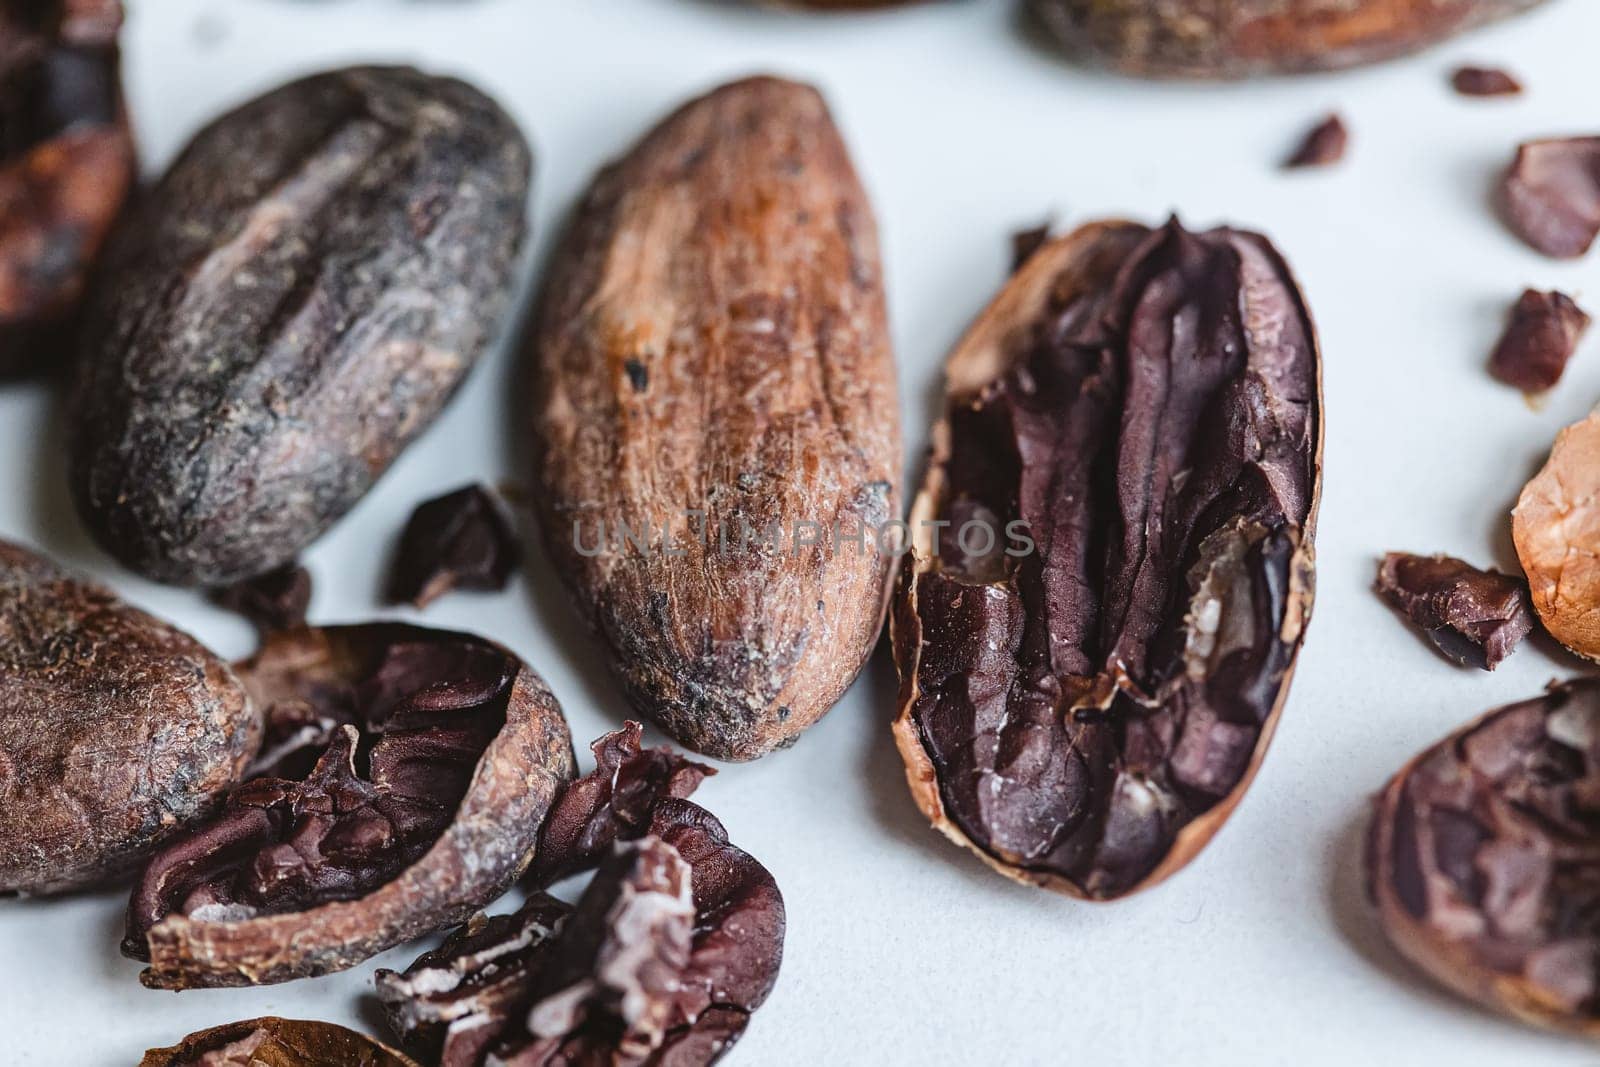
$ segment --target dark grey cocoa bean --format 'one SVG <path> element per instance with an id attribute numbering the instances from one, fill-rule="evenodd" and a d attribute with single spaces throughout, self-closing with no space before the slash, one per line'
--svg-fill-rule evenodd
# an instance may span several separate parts
<path id="1" fill-rule="evenodd" d="M 264 573 L 290 560 L 354 505 L 402 449 L 432 421 L 472 366 L 500 321 L 523 234 L 531 158 L 513 120 L 472 86 L 402 68 L 352 68 L 295 81 L 220 118 L 196 137 L 115 242 L 83 355 L 74 414 L 72 484 L 81 514 L 104 547 L 139 572 L 170 583 L 220 585 Z"/>
<path id="2" fill-rule="evenodd" d="M 74 577 L 29 550 L 0 541 L 0 892 L 46 893 L 85 887 L 125 871 L 208 810 L 241 775 L 256 746 L 258 729 L 243 688 L 228 667 L 190 637 L 117 599 L 108 589 Z"/>

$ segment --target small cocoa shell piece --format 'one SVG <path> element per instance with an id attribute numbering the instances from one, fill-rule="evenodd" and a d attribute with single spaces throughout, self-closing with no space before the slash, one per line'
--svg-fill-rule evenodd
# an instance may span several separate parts
<path id="1" fill-rule="evenodd" d="M 1223 79 L 1338 69 L 1385 60 L 1423 49 L 1469 29 L 1536 7 L 1542 0 L 1250 0 L 1028 0 L 1040 22 L 1070 55 L 1137 77 Z"/>
<path id="2" fill-rule="evenodd" d="M 252 757 L 260 733 L 244 689 L 229 667 L 188 635 L 123 602 L 102 586 L 69 574 L 26 548 L 0 541 L 0 893 L 50 893 L 85 887 L 123 873 L 216 806 Z"/>
<path id="3" fill-rule="evenodd" d="M 147 1050 L 139 1067 L 418 1067 L 415 1061 L 363 1035 L 331 1023 L 264 1017 L 220 1026 L 192 1034 L 175 1047 Z"/>
<path id="4" fill-rule="evenodd" d="M 1600 1037 L 1600 988 L 1596 968 L 1600 945 L 1592 919 L 1600 902 L 1600 835 L 1594 815 L 1600 788 L 1600 682 L 1581 680 L 1551 687 L 1545 696 L 1492 711 L 1416 756 L 1379 793 L 1369 831 L 1366 864 L 1368 890 L 1383 929 L 1395 948 L 1440 984 L 1491 1009 L 1540 1026 Z"/>
<path id="5" fill-rule="evenodd" d="M 1600 660 L 1600 411 L 1561 431 L 1543 469 L 1525 485 L 1512 515 L 1512 532 L 1517 554 L 1529 583 L 1532 603 L 1546 629 L 1567 648 L 1589 659 Z"/>
<path id="6" fill-rule="evenodd" d="M 77 385 L 71 450 L 72 486 L 79 511 L 102 546 L 136 571 L 165 582 L 221 587 L 289 562 L 355 504 L 398 454 L 443 408 L 499 326 L 522 239 L 530 163 L 527 146 L 512 120 L 490 99 L 462 82 L 399 68 L 362 67 L 321 74 L 279 88 L 221 117 L 198 134 L 115 239 L 94 305 Z"/>
<path id="7" fill-rule="evenodd" d="M 257 705 L 266 710 L 268 738 L 251 780 L 235 789 L 216 818 L 195 827 L 151 858 L 130 901 L 124 953 L 150 961 L 141 981 L 157 989 L 265 984 L 346 969 L 385 949 L 461 921 L 505 892 L 531 861 L 544 815 L 574 769 L 570 737 L 560 707 L 538 676 L 506 649 L 473 636 L 398 624 L 371 624 L 270 634 L 258 655 L 237 668 Z"/>
<path id="8" fill-rule="evenodd" d="M 0 0 L 0 377 L 61 363 L 70 350 L 69 332 L 96 256 L 135 183 L 135 155 L 120 83 L 118 37 L 124 13 L 118 0 Z"/>
<path id="9" fill-rule="evenodd" d="M 828 710 L 858 673 L 881 627 L 893 555 L 877 550 L 877 530 L 898 517 L 901 455 L 894 373 L 873 215 L 841 139 L 817 91 L 776 78 L 754 78 L 723 87 L 675 112 L 595 180 L 552 264 L 530 346 L 537 497 L 544 542 L 634 705 L 685 746 L 720 758 L 746 761 L 789 743 Z"/>
<path id="10" fill-rule="evenodd" d="M 1499 203 L 1502 214 L 1512 230 L 1534 249 L 1552 258 L 1569 259 L 1585 255 L 1600 234 L 1600 137 L 1590 136 L 1531 141 L 1520 146 L 1511 166 L 1503 176 L 1499 190 Z"/>
<path id="11" fill-rule="evenodd" d="M 894 729 L 914 799 L 937 828 L 1010 877 L 1079 897 L 1110 900 L 1152 885 L 1184 866 L 1226 821 L 1262 762 L 1283 704 L 1312 603 L 1312 536 L 1320 479 L 1320 360 L 1308 312 L 1288 269 L 1266 238 L 1228 228 L 1191 234 L 1174 221 L 1158 230 L 1119 221 L 1088 225 L 1034 253 L 960 343 L 947 364 L 946 413 L 933 430 L 929 470 L 910 517 L 913 551 L 902 571 L 891 627 L 902 689 Z"/>

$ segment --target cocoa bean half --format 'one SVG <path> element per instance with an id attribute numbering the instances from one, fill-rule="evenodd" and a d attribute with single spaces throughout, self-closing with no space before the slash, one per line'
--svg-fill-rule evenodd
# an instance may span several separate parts
<path id="1" fill-rule="evenodd" d="M 1432 978 L 1462 996 L 1535 1025 L 1600 1036 L 1600 941 L 1594 922 L 1600 907 L 1600 835 L 1596 801 L 1600 796 L 1600 682 L 1581 680 L 1551 687 L 1545 696 L 1493 711 L 1419 754 L 1390 781 L 1377 798 L 1366 851 L 1368 890 L 1386 936 L 1398 950 Z"/>
<path id="2" fill-rule="evenodd" d="M 1131 75 L 1160 78 L 1224 79 L 1347 68 L 1397 57 L 1428 47 L 1464 31 L 1532 8 L 1543 0 L 1253 0 L 1249 3 L 1208 0 L 1029 0 L 1033 12 L 1047 31 L 1073 56 Z"/>
<path id="3" fill-rule="evenodd" d="M 744 761 L 791 742 L 835 702 L 862 666 L 881 627 L 893 555 L 877 551 L 875 529 L 898 517 L 901 462 L 897 401 L 873 214 L 824 103 L 814 89 L 772 78 L 755 78 L 723 87 L 674 113 L 594 182 L 554 260 L 531 341 L 537 494 L 544 543 L 635 706 L 690 749 Z"/>
<path id="4" fill-rule="evenodd" d="M 523 235 L 530 156 L 516 125 L 493 102 L 466 84 L 399 68 L 353 68 L 297 80 L 226 115 L 199 133 L 113 243 L 80 368 L 72 445 L 73 488 L 80 512 L 101 544 L 130 567 L 161 581 L 219 586 L 265 573 L 289 561 L 344 514 L 445 405 L 498 326 Z"/>
<path id="5" fill-rule="evenodd" d="M 1266 238 L 1230 229 L 1191 234 L 1174 222 L 1159 230 L 1118 222 L 1089 225 L 1035 252 L 960 344 L 947 365 L 947 415 L 934 429 L 930 468 L 911 515 L 914 552 L 902 572 L 892 625 L 902 690 L 895 731 L 914 798 L 935 826 L 1012 878 L 1094 900 L 1118 897 L 1157 882 L 1186 864 L 1228 818 L 1261 763 L 1283 702 L 1312 603 L 1312 530 L 1320 480 L 1320 362 L 1310 318 L 1288 269 Z"/>
<path id="6" fill-rule="evenodd" d="M 122 96 L 118 39 L 123 16 L 120 0 L 0 0 L 0 377 L 35 369 L 55 369 L 70 354 L 70 328 L 95 260 L 135 181 L 135 153 Z"/>
<path id="7" fill-rule="evenodd" d="M 259 730 L 244 689 L 229 668 L 191 637 L 129 605 L 98 584 L 75 577 L 27 549 L 0 541 L 0 893 L 51 893 L 92 885 L 127 871 L 198 818 L 208 814 L 243 773 L 257 745 Z"/>
<path id="8" fill-rule="evenodd" d="M 131 897 L 123 953 L 150 962 L 140 979 L 148 986 L 175 989 L 272 983 L 346 969 L 385 949 L 462 921 L 504 893 L 530 864 L 545 813 L 575 768 L 570 736 L 561 708 L 537 674 L 504 648 L 471 635 L 384 623 L 277 632 L 238 671 L 266 719 L 266 739 L 249 780 L 232 791 L 218 815 L 195 826 L 151 857 Z"/>

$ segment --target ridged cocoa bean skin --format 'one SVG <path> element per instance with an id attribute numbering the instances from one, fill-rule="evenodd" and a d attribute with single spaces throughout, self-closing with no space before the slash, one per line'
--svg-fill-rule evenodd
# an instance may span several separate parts
<path id="1" fill-rule="evenodd" d="M 135 153 L 120 83 L 118 37 L 124 15 L 119 0 L 0 0 L 0 376 L 61 369 L 71 352 L 70 333 L 94 261 L 135 183 Z"/>
<path id="2" fill-rule="evenodd" d="M 1309 314 L 1288 269 L 1266 238 L 1228 228 L 1190 234 L 1174 221 L 1159 230 L 1120 222 L 1089 224 L 1031 256 L 957 347 L 947 365 L 946 413 L 934 429 L 928 473 L 910 516 L 914 551 L 902 567 L 891 627 L 902 689 L 894 730 L 913 797 L 935 827 L 1010 878 L 1080 898 L 1108 901 L 1154 885 L 1188 863 L 1227 820 L 1261 765 L 1282 708 L 1314 599 L 1312 538 L 1321 479 L 1320 359 Z M 979 552 L 954 534 L 972 523 L 1008 531 Z M 1025 522 L 1026 541 L 1008 533 Z"/>
<path id="3" fill-rule="evenodd" d="M 243 105 L 200 132 L 115 240 L 82 357 L 73 415 L 72 486 L 79 510 L 101 545 L 133 569 L 162 582 L 216 586 L 257 575 L 286 563 L 354 505 L 400 452 L 442 409 L 497 329 L 524 234 L 530 153 L 514 122 L 488 98 L 464 83 L 399 67 L 337 70 L 296 81 Z"/>
<path id="4" fill-rule="evenodd" d="M 1070 55 L 1133 76 L 1156 78 L 1227 79 L 1341 69 L 1386 60 L 1415 52 L 1478 26 L 1528 10 L 1544 0 L 1252 0 L 1238 3 L 1213 0 L 1028 0 L 1038 21 Z"/>
<path id="5" fill-rule="evenodd" d="M 0 541 L 0 892 L 53 893 L 94 885 L 127 871 L 189 823 L 212 810 L 254 753 L 260 731 L 244 689 L 230 669 L 191 637 L 117 599 L 108 589 L 74 576 L 27 549 Z"/>
<path id="6" fill-rule="evenodd" d="M 722 759 L 747 760 L 789 743 L 827 711 L 859 671 L 881 628 L 893 557 L 850 541 L 857 531 L 898 518 L 901 459 L 897 400 L 873 215 L 822 97 L 808 86 L 756 77 L 724 87 L 680 109 L 595 180 L 553 263 L 531 340 L 535 472 L 544 542 L 634 706 L 687 747 Z M 602 525 L 607 537 L 648 524 L 657 548 L 591 553 Z M 842 538 L 803 548 L 788 533 L 798 523 L 840 524 Z M 739 551 L 743 527 L 760 530 L 778 523 L 779 549 Z M 663 523 L 672 530 L 672 555 L 659 548 Z"/>

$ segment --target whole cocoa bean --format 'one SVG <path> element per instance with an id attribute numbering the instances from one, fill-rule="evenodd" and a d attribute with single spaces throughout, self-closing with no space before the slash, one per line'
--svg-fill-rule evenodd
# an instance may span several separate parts
<path id="1" fill-rule="evenodd" d="M 544 541 L 635 706 L 683 744 L 716 757 L 746 761 L 793 740 L 835 702 L 860 669 L 881 627 L 892 557 L 877 548 L 877 529 L 898 516 L 901 459 L 897 407 L 874 220 L 844 145 L 815 89 L 772 78 L 755 78 L 723 87 L 675 112 L 594 183 L 553 263 L 533 337 L 535 468 Z"/>
<path id="2" fill-rule="evenodd" d="M 1028 0 L 1039 21 L 1071 55 L 1129 74 L 1142 77 L 1220 79 L 1338 69 L 1394 58 L 1425 48 L 1469 29 L 1533 8 L 1543 0 L 1255 0 L 1245 3 L 1210 0 Z"/>
<path id="3" fill-rule="evenodd" d="M 401 68 L 352 68 L 295 81 L 220 118 L 195 138 L 116 240 L 94 311 L 77 387 L 72 452 L 73 488 L 80 511 L 99 542 L 132 568 L 161 581 L 219 586 L 265 573 L 287 562 L 344 514 L 444 406 L 497 328 L 523 235 L 530 155 L 512 119 L 467 84 Z"/>
<path id="4" fill-rule="evenodd" d="M 1310 318 L 1288 269 L 1266 238 L 1229 229 L 1192 234 L 1174 222 L 1158 230 L 1125 223 L 1093 224 L 1045 246 L 1026 262 L 958 347 L 948 363 L 946 416 L 935 428 L 929 473 L 911 514 L 914 554 L 903 570 L 892 623 L 902 698 L 894 730 L 915 800 L 936 827 L 1011 878 L 1093 900 L 1120 897 L 1170 876 L 1199 852 L 1241 799 L 1263 758 L 1283 702 L 1312 603 L 1312 529 L 1320 481 L 1320 364 Z"/>
<path id="5" fill-rule="evenodd" d="M 119 0 L 0 0 L 0 376 L 62 363 L 69 350 L 67 326 L 79 304 L 90 269 L 136 178 L 134 152 L 120 85 L 118 40 L 123 14 Z"/>
<path id="6" fill-rule="evenodd" d="M 244 689 L 229 668 L 192 638 L 121 601 L 101 586 L 75 577 L 27 549 L 0 541 L 0 892 L 48 893 L 88 886 L 124 872 L 217 805 L 222 795 L 244 772 L 260 733 Z"/>

